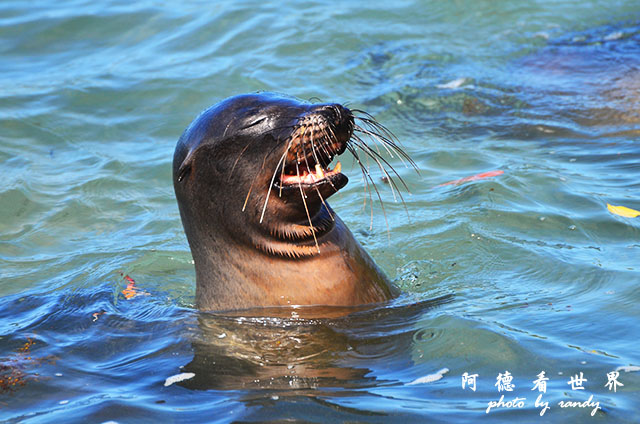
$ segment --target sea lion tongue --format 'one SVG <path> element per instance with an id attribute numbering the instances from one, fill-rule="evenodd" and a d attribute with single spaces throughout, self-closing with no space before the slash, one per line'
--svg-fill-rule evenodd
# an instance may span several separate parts
<path id="1" fill-rule="evenodd" d="M 323 166 L 316 162 L 314 169 L 310 170 L 307 165 L 300 166 L 297 174 L 283 174 L 279 181 L 283 185 L 295 185 L 299 184 L 310 185 L 314 184 L 341 172 L 341 164 L 339 160 L 336 164 L 334 169 L 327 168 L 323 168 Z"/>

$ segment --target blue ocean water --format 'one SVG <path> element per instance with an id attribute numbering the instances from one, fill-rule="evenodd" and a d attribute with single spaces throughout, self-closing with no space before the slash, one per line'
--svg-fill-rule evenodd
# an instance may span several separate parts
<path id="1" fill-rule="evenodd" d="M 7 0 L 0 3 L 0 352 L 0 419 L 9 422 L 371 422 L 638 422 L 640 379 L 640 291 L 640 219 L 613 215 L 607 204 L 640 210 L 640 5 L 633 1 L 496 1 L 304 2 L 99 2 L 73 1 L 34 3 Z M 195 273 L 173 193 L 170 168 L 174 146 L 182 131 L 201 110 L 228 96 L 261 90 L 281 92 L 304 99 L 318 98 L 366 110 L 393 132 L 417 164 L 419 175 L 395 158 L 389 159 L 412 191 L 399 203 L 374 166 L 370 169 L 386 203 L 375 202 L 372 217 L 358 170 L 343 158 L 350 184 L 329 200 L 332 206 L 403 294 L 391 303 L 338 318 L 319 319 L 225 316 L 202 313 L 194 309 Z M 550 402 L 542 417 L 535 382 L 543 370 L 548 381 L 540 402 Z M 475 389 L 462 385 L 464 373 L 477 375 Z M 130 279 L 134 279 L 137 296 L 127 296 Z M 504 405 L 486 409 L 503 396 Z"/>

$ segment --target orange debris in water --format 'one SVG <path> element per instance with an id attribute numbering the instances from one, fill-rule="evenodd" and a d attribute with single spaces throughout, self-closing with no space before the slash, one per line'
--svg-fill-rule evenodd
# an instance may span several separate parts
<path id="1" fill-rule="evenodd" d="M 461 184 L 467 182 L 479 180 L 492 177 L 497 176 L 504 174 L 504 171 L 500 170 L 494 170 L 459 179 L 447 182 L 439 185 L 438 187 L 449 185 L 456 185 Z"/>
<path id="2" fill-rule="evenodd" d="M 122 289 L 122 293 L 126 299 L 130 299 L 137 296 L 142 295 L 149 295 L 149 293 L 139 290 L 135 285 L 135 280 L 133 280 L 130 276 L 126 275 L 122 276 L 128 283 L 127 287 L 123 290 Z"/>
<path id="3" fill-rule="evenodd" d="M 26 342 L 22 347 L 18 348 L 18 352 L 15 357 L 5 361 L 0 361 L 0 393 L 10 391 L 16 388 L 16 386 L 24 386 L 27 380 L 32 378 L 22 369 L 34 363 L 30 355 L 30 349 L 36 342 L 29 337 Z"/>
<path id="4" fill-rule="evenodd" d="M 93 322 L 97 321 L 99 316 L 105 313 L 105 311 L 100 311 L 102 312 L 97 312 L 92 314 L 93 320 L 92 320 Z"/>
<path id="5" fill-rule="evenodd" d="M 130 299 L 138 295 L 138 292 L 135 286 L 135 282 L 132 278 L 125 274 L 124 279 L 128 281 L 128 285 L 127 286 L 122 292 L 126 299 Z"/>

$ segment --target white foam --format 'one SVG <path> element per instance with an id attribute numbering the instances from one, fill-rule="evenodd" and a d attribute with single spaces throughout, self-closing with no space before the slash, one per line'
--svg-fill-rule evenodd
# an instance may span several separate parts
<path id="1" fill-rule="evenodd" d="M 449 368 L 444 368 L 433 374 L 430 374 L 419 378 L 409 383 L 406 384 L 409 385 L 414 385 L 418 384 L 431 383 L 440 380 L 444 375 L 445 374 L 449 372 Z"/>
<path id="2" fill-rule="evenodd" d="M 451 81 L 447 83 L 443 84 L 439 84 L 435 87 L 445 89 L 456 89 L 461 87 L 466 81 L 467 83 L 467 78 L 462 77 Z"/>
<path id="3" fill-rule="evenodd" d="M 193 373 L 182 373 L 167 378 L 164 384 L 165 387 L 169 386 L 175 383 L 190 379 L 194 377 L 196 375 Z"/>
<path id="4" fill-rule="evenodd" d="M 640 366 L 636 366 L 630 365 L 628 366 L 620 366 L 616 368 L 616 371 L 620 371 L 631 372 L 640 371 Z"/>

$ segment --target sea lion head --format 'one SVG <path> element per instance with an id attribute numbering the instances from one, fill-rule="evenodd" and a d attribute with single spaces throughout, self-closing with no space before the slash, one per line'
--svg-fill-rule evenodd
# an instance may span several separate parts
<path id="1" fill-rule="evenodd" d="M 324 200 L 347 184 L 348 178 L 340 172 L 340 165 L 330 169 L 332 159 L 346 150 L 354 129 L 354 117 L 350 110 L 338 104 L 313 104 L 280 95 L 262 93 L 231 97 L 207 109 L 197 117 L 181 136 L 174 155 L 173 168 L 174 185 L 187 235 L 192 244 L 192 234 L 199 233 L 219 237 L 225 234 L 236 241 L 249 244 L 269 253 L 296 257 L 310 255 L 319 250 L 324 235 L 331 231 L 334 224 L 333 213 Z"/>

